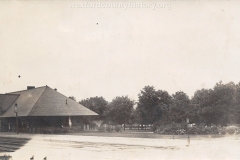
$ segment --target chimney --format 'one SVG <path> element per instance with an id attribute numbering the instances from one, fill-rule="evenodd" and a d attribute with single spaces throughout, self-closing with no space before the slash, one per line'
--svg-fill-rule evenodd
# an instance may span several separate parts
<path id="1" fill-rule="evenodd" d="M 54 90 L 57 91 L 56 87 Z"/>
<path id="2" fill-rule="evenodd" d="M 34 89 L 36 87 L 34 86 L 27 86 L 27 90 Z"/>

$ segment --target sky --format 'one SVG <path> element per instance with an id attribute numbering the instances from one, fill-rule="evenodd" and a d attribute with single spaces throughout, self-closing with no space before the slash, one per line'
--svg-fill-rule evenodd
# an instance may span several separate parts
<path id="1" fill-rule="evenodd" d="M 150 85 L 157 89 L 166 90 L 169 94 L 173 94 L 177 91 L 184 91 L 191 98 L 196 90 L 204 88 L 212 88 L 219 81 L 226 83 L 232 81 L 236 83 L 240 82 L 240 5 L 240 1 L 112 1 L 106 1 L 0 1 L 0 93 L 6 93 L 26 89 L 28 85 L 38 87 L 47 85 L 52 88 L 57 88 L 59 92 L 67 96 L 75 96 L 78 101 L 90 97 L 101 96 L 110 102 L 114 97 L 127 95 L 132 99 L 137 101 L 138 95 L 144 86 Z"/>

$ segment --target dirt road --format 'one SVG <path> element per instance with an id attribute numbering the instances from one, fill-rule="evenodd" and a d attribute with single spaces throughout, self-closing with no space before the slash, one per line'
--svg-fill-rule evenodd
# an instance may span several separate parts
<path id="1" fill-rule="evenodd" d="M 43 158 L 47 156 L 47 160 L 78 160 L 82 159 L 87 160 L 89 159 L 94 160 L 98 159 L 99 160 L 142 160 L 144 159 L 149 160 L 168 159 L 166 160 L 176 159 L 193 160 L 200 159 L 202 160 L 211 159 L 217 160 L 222 159 L 231 160 L 229 159 L 240 160 L 240 142 L 238 136 L 231 136 L 220 138 L 212 138 L 190 139 L 190 146 L 187 146 L 188 142 L 187 139 L 161 139 L 139 138 L 113 137 L 82 136 L 77 135 L 42 135 L 24 134 L 16 135 L 0 134 L 0 149 L 2 148 L 0 155 L 5 155 L 3 154 L 11 155 L 13 160 L 27 160 L 34 156 L 34 160 L 43 160 Z M 9 151 L 5 149 L 9 147 Z"/>

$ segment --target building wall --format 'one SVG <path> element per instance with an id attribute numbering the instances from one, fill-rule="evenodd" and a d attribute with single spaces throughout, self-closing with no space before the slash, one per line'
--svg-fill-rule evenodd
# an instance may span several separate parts
<path id="1" fill-rule="evenodd" d="M 67 116 L 55 116 L 51 117 L 18 117 L 18 129 L 20 133 L 27 133 L 31 132 L 36 133 L 40 132 L 38 130 L 50 128 L 65 128 L 71 130 L 75 132 L 87 130 L 95 130 L 97 125 L 90 120 L 86 118 L 79 116 L 75 116 L 71 117 Z M 1 131 L 8 132 L 15 132 L 16 120 L 15 116 L 11 118 L 2 118 L 2 127 Z M 68 123 L 71 122 L 71 125 Z"/>

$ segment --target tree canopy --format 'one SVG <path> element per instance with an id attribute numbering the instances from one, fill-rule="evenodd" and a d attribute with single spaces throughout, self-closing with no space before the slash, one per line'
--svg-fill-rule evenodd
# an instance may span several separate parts
<path id="1" fill-rule="evenodd" d="M 221 125 L 226 125 L 230 123 L 232 124 L 235 123 L 239 123 L 239 113 L 240 109 L 239 96 L 240 95 L 239 84 L 236 85 L 232 82 L 223 85 L 221 81 L 215 85 L 213 89 L 204 89 L 196 91 L 193 98 L 191 100 L 191 105 L 197 109 L 198 123 L 204 122 L 206 125 L 211 126 L 212 124 Z"/>
<path id="2" fill-rule="evenodd" d="M 134 101 L 129 99 L 128 96 L 120 96 L 122 97 L 117 97 L 112 100 L 113 101 L 109 103 L 108 107 L 107 114 L 106 114 L 109 120 L 117 124 L 124 124 L 124 128 L 126 123 L 128 125 L 132 117 L 133 109 L 134 111 L 133 105 L 134 107 Z"/>
<path id="3" fill-rule="evenodd" d="M 139 119 L 141 124 L 152 124 L 160 120 L 163 113 L 170 105 L 172 101 L 172 99 L 168 92 L 161 90 L 154 90 L 156 89 L 152 86 L 145 86 L 141 92 L 138 96 L 138 103 L 136 111 L 138 114 L 138 119 Z"/>
<path id="4" fill-rule="evenodd" d="M 104 114 L 106 111 L 108 103 L 103 97 L 92 97 L 90 98 L 84 99 L 79 102 L 79 103 L 93 111 L 99 114 L 99 118 L 101 119 L 104 118 Z"/>
<path id="5" fill-rule="evenodd" d="M 210 126 L 214 124 L 223 126 L 229 124 L 240 123 L 240 83 L 236 84 L 232 82 L 224 84 L 220 81 L 211 89 L 205 89 L 197 90 L 192 98 L 190 99 L 187 94 L 182 91 L 178 91 L 171 95 L 167 91 L 161 90 L 157 90 L 152 86 L 145 86 L 138 95 L 138 99 L 136 103 L 127 96 L 118 96 L 109 103 L 102 97 L 93 97 L 79 101 L 79 103 L 101 115 L 99 116 L 109 122 L 117 124 L 128 124 L 137 123 L 142 125 L 159 123 L 157 124 L 164 125 L 174 123 L 186 123 L 186 118 L 190 119 L 190 123 L 203 124 Z M 135 110 L 134 108 L 134 104 L 138 104 Z"/>

